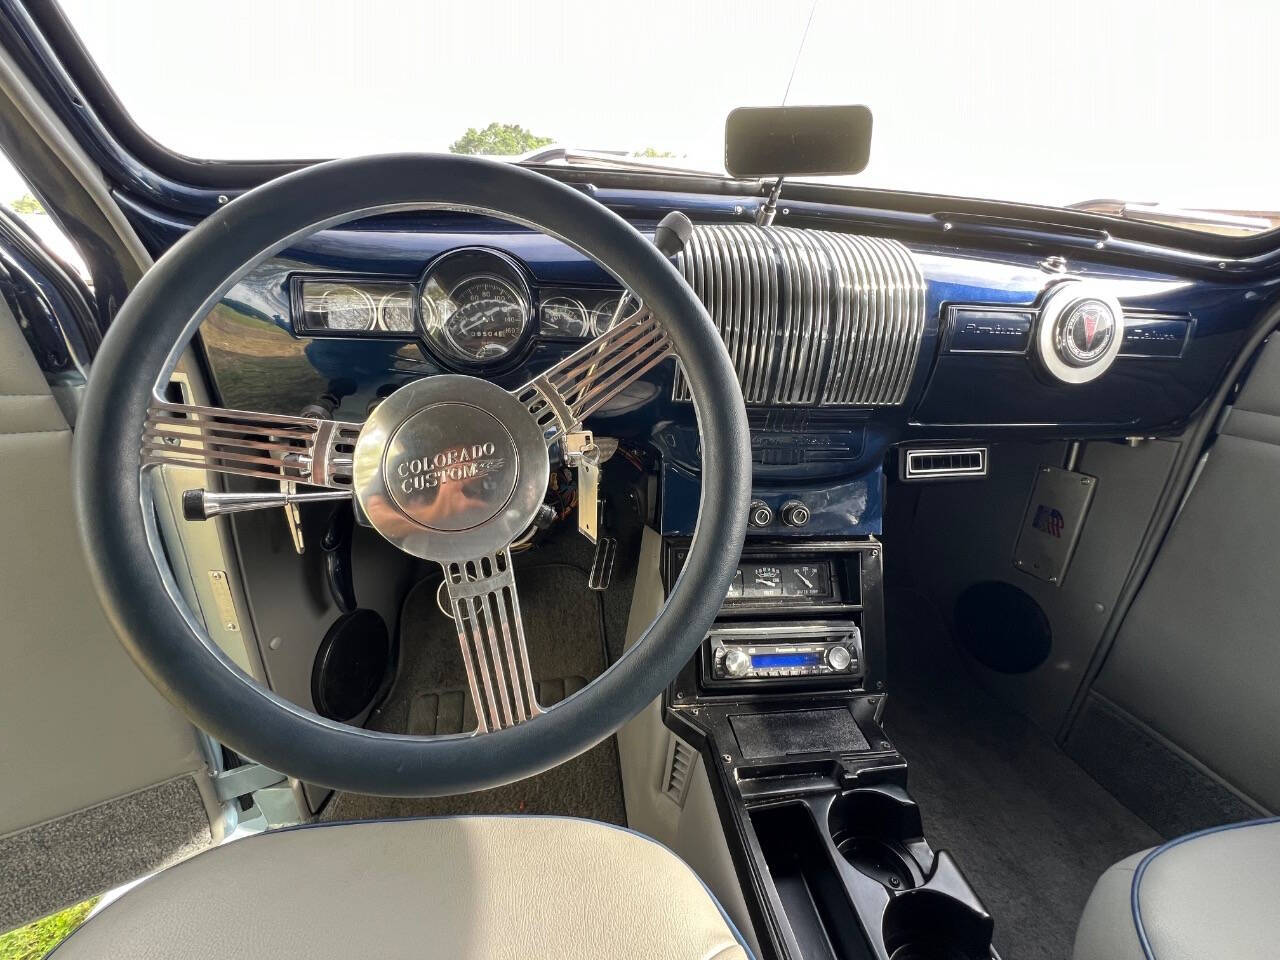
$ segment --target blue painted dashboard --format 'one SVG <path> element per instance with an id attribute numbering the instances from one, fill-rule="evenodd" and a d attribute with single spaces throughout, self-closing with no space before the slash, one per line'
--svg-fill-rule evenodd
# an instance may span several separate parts
<path id="1" fill-rule="evenodd" d="M 1121 357 L 1106 375 L 1089 384 L 1067 386 L 1040 375 L 1028 355 L 952 352 L 951 306 L 1034 307 L 1063 267 L 1037 255 L 909 241 L 927 284 L 926 329 L 906 402 L 893 408 L 751 409 L 757 492 L 775 505 L 797 494 L 816 507 L 808 532 L 838 534 L 878 532 L 883 460 L 889 445 L 905 440 L 1120 437 L 1174 432 L 1207 399 L 1259 314 L 1280 294 L 1279 278 L 1256 275 L 1218 280 L 1120 266 L 1074 252 L 1065 267 L 1072 276 L 1096 279 L 1110 287 L 1130 318 L 1179 318 L 1188 335 L 1180 356 Z M 521 228 L 469 214 L 426 213 L 385 217 L 319 233 L 244 277 L 202 325 L 202 344 L 219 401 L 227 406 L 293 414 L 325 393 L 339 400 L 338 419 L 362 420 L 370 404 L 406 381 L 447 369 L 417 340 L 314 338 L 295 335 L 290 316 L 289 277 L 322 272 L 416 280 L 435 256 L 461 246 L 485 246 L 504 251 L 526 267 L 535 302 L 548 287 L 617 288 L 604 269 L 561 242 Z M 622 405 L 601 412 L 591 425 L 601 433 L 654 446 L 664 459 L 666 533 L 690 533 L 697 492 L 697 428 L 690 405 L 672 400 L 673 363 L 653 371 Z M 595 197 L 647 232 L 671 209 L 681 209 L 696 223 L 749 222 L 755 205 L 732 197 L 615 189 L 594 191 Z M 490 378 L 508 388 L 521 384 L 574 349 L 575 343 L 537 338 L 515 364 L 493 371 Z M 122 204 L 152 251 L 162 252 L 191 226 L 122 197 Z M 786 225 L 845 229 L 841 208 L 813 203 L 788 203 Z"/>

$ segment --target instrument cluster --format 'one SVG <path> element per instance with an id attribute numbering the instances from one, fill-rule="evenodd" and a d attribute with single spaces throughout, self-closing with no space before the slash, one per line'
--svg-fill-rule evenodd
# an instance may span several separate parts
<path id="1" fill-rule="evenodd" d="M 306 336 L 417 339 L 444 365 L 465 369 L 502 365 L 522 356 L 536 338 L 563 341 L 583 341 L 606 331 L 621 315 L 620 293 L 616 289 L 561 287 L 533 288 L 523 265 L 503 252 L 485 247 L 468 247 L 448 251 L 433 259 L 418 281 L 351 275 L 293 274 L 289 280 L 294 332 Z"/>
<path id="2" fill-rule="evenodd" d="M 622 315 L 623 306 L 620 294 L 612 290 L 584 290 L 548 288 L 540 304 L 540 331 L 543 336 L 570 339 L 580 339 L 599 335 L 607 331 Z"/>

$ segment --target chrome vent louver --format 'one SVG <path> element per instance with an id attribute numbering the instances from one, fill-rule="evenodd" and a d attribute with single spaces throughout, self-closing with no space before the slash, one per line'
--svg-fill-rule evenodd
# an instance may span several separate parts
<path id="1" fill-rule="evenodd" d="M 919 353 L 925 322 L 925 281 L 909 250 L 897 241 L 818 230 L 731 224 L 697 226 L 675 263 L 709 311 L 726 344 L 748 405 L 884 406 L 904 402 Z M 675 400 L 689 400 L 687 384 L 678 370 L 674 390 Z"/>
<path id="2" fill-rule="evenodd" d="M 983 447 L 963 448 L 908 448 L 901 451 L 901 478 L 908 481 L 919 480 L 978 478 L 985 477 L 988 471 L 987 448 Z"/>

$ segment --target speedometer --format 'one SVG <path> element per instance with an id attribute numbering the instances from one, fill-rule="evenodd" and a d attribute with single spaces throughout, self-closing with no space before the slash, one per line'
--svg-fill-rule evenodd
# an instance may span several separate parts
<path id="1" fill-rule="evenodd" d="M 444 360 L 472 364 L 496 363 L 512 355 L 528 338 L 532 325 L 532 313 L 528 288 L 518 270 L 503 256 L 493 251 L 472 248 L 445 255 L 429 270 L 422 287 L 420 309 L 424 331 L 430 344 Z"/>
<path id="2" fill-rule="evenodd" d="M 442 319 L 442 328 L 446 339 L 459 355 L 469 360 L 480 362 L 500 359 L 508 354 L 524 334 L 529 322 L 529 305 L 511 285 L 496 277 L 472 277 L 463 281 L 453 289 L 450 298 L 454 307 L 452 313 Z"/>

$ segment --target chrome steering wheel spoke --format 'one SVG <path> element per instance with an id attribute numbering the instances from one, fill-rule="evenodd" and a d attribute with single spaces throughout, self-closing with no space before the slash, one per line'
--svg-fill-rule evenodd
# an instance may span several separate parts
<path id="1" fill-rule="evenodd" d="M 522 723 L 543 712 L 538 703 L 530 666 L 509 547 L 471 560 L 441 563 L 477 720 L 477 733 L 484 733 Z"/>
<path id="2" fill-rule="evenodd" d="M 528 410 L 543 431 L 548 445 L 578 428 L 585 419 L 662 361 L 674 355 L 673 345 L 664 327 L 652 311 L 644 306 L 513 393 Z"/>
<path id="3" fill-rule="evenodd" d="M 156 401 L 150 406 L 143 430 L 141 449 L 143 467 L 166 464 L 218 472 L 351 491 L 353 452 L 362 425 L 322 419 Z"/>

